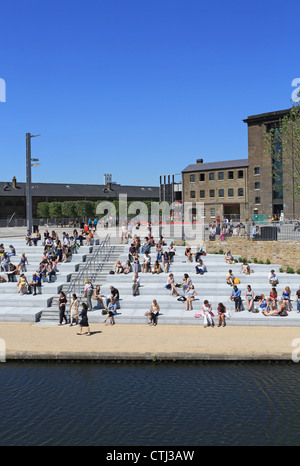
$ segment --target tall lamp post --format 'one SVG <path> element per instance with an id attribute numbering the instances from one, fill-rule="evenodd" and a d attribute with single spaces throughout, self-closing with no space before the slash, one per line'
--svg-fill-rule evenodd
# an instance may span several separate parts
<path id="1" fill-rule="evenodd" d="M 39 166 L 36 163 L 32 164 L 32 162 L 38 162 L 38 159 L 31 159 L 31 138 L 41 136 L 39 135 L 31 135 L 31 133 L 26 133 L 26 210 L 27 228 L 31 233 L 32 231 L 33 222 L 32 217 L 32 205 L 31 182 L 31 166 Z"/>

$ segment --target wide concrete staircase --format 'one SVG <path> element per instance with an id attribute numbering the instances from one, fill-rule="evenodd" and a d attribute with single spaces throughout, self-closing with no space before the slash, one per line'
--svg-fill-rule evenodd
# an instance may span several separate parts
<path id="1" fill-rule="evenodd" d="M 168 272 L 174 274 L 175 282 L 182 282 L 184 272 L 189 274 L 197 292 L 192 311 L 185 311 L 186 305 L 170 295 L 170 291 L 165 288 L 169 274 L 154 275 L 150 273 L 140 273 L 141 285 L 137 296 L 132 296 L 132 282 L 133 274 L 109 274 L 118 258 L 125 263 L 128 258 L 129 245 L 121 245 L 116 242 L 111 247 L 109 256 L 94 280 L 94 285 L 99 284 L 105 297 L 109 297 L 111 284 L 120 291 L 120 308 L 115 319 L 116 323 L 133 324 L 139 323 L 147 324 L 145 314 L 149 309 L 153 299 L 157 300 L 160 306 L 159 324 L 188 324 L 203 325 L 203 318 L 195 318 L 194 315 L 200 312 L 204 300 L 211 302 L 215 315 L 218 303 L 223 302 L 232 317 L 226 321 L 230 325 L 300 326 L 300 314 L 296 311 L 295 294 L 300 284 L 300 276 L 279 272 L 280 264 L 265 265 L 251 264 L 254 273 L 247 277 L 241 271 L 241 263 L 230 265 L 226 264 L 223 256 L 208 253 L 203 259 L 208 271 L 203 275 L 197 275 L 195 271 L 195 262 L 188 263 L 184 254 L 185 247 L 176 246 L 176 254 Z M 0 283 L 0 321 L 34 322 L 44 324 L 57 324 L 59 319 L 58 302 L 59 292 L 68 290 L 71 280 L 75 279 L 97 246 L 98 245 L 83 246 L 65 263 L 59 264 L 59 270 L 53 283 L 43 282 L 41 293 L 36 296 L 30 295 L 19 295 L 16 283 Z M 271 287 L 268 282 L 268 274 L 271 269 L 275 270 L 279 278 L 277 289 L 279 297 L 286 285 L 290 286 L 292 293 L 292 311 L 287 317 L 269 316 L 248 312 L 244 295 L 247 285 L 250 284 L 256 296 L 263 293 L 268 297 Z M 7 251 L 10 243 L 16 248 L 17 256 L 11 258 L 11 262 L 17 265 L 23 252 L 27 255 L 29 263 L 25 274 L 29 282 L 33 272 L 37 270 L 43 251 L 43 245 L 27 247 L 23 239 L 3 241 Z M 234 304 L 229 299 L 232 290 L 225 280 L 226 274 L 231 267 L 235 277 L 239 277 L 244 307 L 241 313 L 234 312 Z M 89 315 L 89 323 L 101 323 L 104 319 L 101 309 L 97 308 L 96 303 Z M 155 259 L 155 248 L 150 253 L 153 265 Z M 143 263 L 143 254 L 140 254 L 140 263 Z M 171 240 L 166 238 L 166 244 L 170 244 Z M 6 277 L 5 273 L 1 271 L 0 275 Z"/>
<path id="2" fill-rule="evenodd" d="M 205 298 L 211 303 L 215 316 L 218 303 L 222 302 L 232 316 L 227 321 L 227 325 L 264 325 L 279 326 L 300 325 L 300 315 L 297 311 L 295 300 L 295 294 L 300 284 L 300 275 L 292 275 L 279 272 L 280 264 L 264 265 L 250 264 L 253 273 L 248 277 L 241 272 L 241 263 L 230 265 L 225 263 L 224 256 L 212 254 L 202 257 L 208 271 L 203 275 L 196 274 L 195 267 L 195 262 L 190 263 L 186 260 L 184 247 L 177 247 L 174 259 L 170 266 L 169 272 L 174 274 L 175 282 L 182 282 L 184 272 L 190 276 L 197 292 L 197 296 L 194 302 L 192 311 L 186 311 L 186 304 L 171 296 L 169 290 L 165 288 L 169 276 L 164 272 L 158 275 L 150 273 L 140 273 L 141 285 L 137 296 L 132 296 L 132 284 L 133 272 L 127 275 L 123 274 L 108 275 L 101 289 L 104 295 L 109 296 L 109 287 L 112 285 L 120 291 L 120 308 L 115 319 L 116 323 L 146 323 L 148 318 L 144 315 L 149 309 L 153 300 L 156 299 L 160 307 L 159 324 L 203 324 L 203 318 L 194 318 L 195 314 L 200 313 Z M 245 301 L 245 291 L 248 284 L 252 287 L 255 295 L 264 294 L 268 297 L 271 287 L 268 281 L 268 274 L 271 269 L 275 270 L 279 279 L 277 287 L 278 297 L 286 286 L 290 286 L 292 294 L 292 311 L 287 317 L 271 316 L 265 316 L 261 313 L 253 313 L 248 311 Z M 233 274 L 241 280 L 238 286 L 242 290 L 243 308 L 242 312 L 235 312 L 233 300 L 230 302 L 231 288 L 226 282 L 225 277 L 229 269 L 233 269 Z M 90 322 L 98 322 L 104 319 L 99 312 L 90 314 Z M 119 257 L 123 263 L 128 259 L 128 245 Z M 152 248 L 151 257 L 152 265 L 155 260 L 155 248 Z M 140 263 L 143 263 L 143 254 L 140 254 Z M 168 246 L 172 240 L 166 240 Z M 217 316 L 213 319 L 217 323 Z M 178 291 L 182 293 L 179 287 Z"/>
<path id="3" fill-rule="evenodd" d="M 99 272 L 91 269 L 87 270 L 89 278 L 93 278 L 93 286 L 100 285 L 106 282 L 107 276 L 113 267 L 117 259 L 125 248 L 121 245 L 113 244 L 109 246 L 108 251 L 103 262 L 98 264 Z M 67 295 L 70 288 L 70 284 L 72 280 L 76 280 L 80 272 L 85 266 L 85 264 L 78 264 L 77 271 L 72 273 L 70 277 L 70 281 L 62 284 L 57 294 L 52 297 L 50 305 L 46 308 L 42 309 L 38 321 L 42 324 L 57 324 L 59 321 L 59 309 L 58 304 L 59 296 L 59 292 L 64 291 Z M 80 292 L 76 293 L 80 303 L 85 302 L 87 298 L 83 297 L 84 285 L 83 280 L 80 285 Z M 95 305 L 91 313 L 98 312 L 101 310 L 96 306 L 96 302 L 94 301 Z M 69 321 L 69 304 L 67 304 L 66 309 L 67 317 Z"/>
<path id="4" fill-rule="evenodd" d="M 58 264 L 58 271 L 55 277 L 52 277 L 52 283 L 48 283 L 48 279 L 44 279 L 41 287 L 36 296 L 25 293 L 23 296 L 18 293 L 17 283 L 19 276 L 16 277 L 14 282 L 0 283 L 0 321 L 12 321 L 35 322 L 39 320 L 42 314 L 42 310 L 52 307 L 56 296 L 80 269 L 85 263 L 99 242 L 99 240 L 96 240 L 88 246 L 82 246 L 69 258 L 67 262 Z M 37 246 L 27 246 L 24 239 L 4 240 L 0 240 L 4 245 L 6 252 L 12 243 L 16 250 L 16 256 L 12 256 L 9 261 L 16 265 L 20 262 L 22 253 L 25 253 L 29 263 L 25 268 L 24 273 L 29 283 L 33 273 L 37 271 L 44 249 L 40 241 Z M 7 276 L 5 272 L 1 270 L 0 275 L 7 280 Z"/>

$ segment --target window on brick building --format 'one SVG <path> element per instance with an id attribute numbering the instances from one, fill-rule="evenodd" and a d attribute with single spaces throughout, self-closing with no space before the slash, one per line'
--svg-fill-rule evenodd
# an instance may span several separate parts
<path id="1" fill-rule="evenodd" d="M 201 199 L 205 198 L 205 190 L 200 190 L 200 197 Z"/>
<path id="2" fill-rule="evenodd" d="M 209 192 L 209 196 L 212 198 L 215 197 L 215 190 L 210 190 Z"/>
<path id="3" fill-rule="evenodd" d="M 260 167 L 254 167 L 254 175 L 259 175 L 260 173 Z"/>
<path id="4" fill-rule="evenodd" d="M 195 198 L 195 191 L 190 191 L 190 198 L 193 199 Z"/>
<path id="5" fill-rule="evenodd" d="M 206 174 L 203 173 L 199 174 L 199 181 L 205 181 L 205 175 Z"/>
<path id="6" fill-rule="evenodd" d="M 234 172 L 232 171 L 228 171 L 228 179 L 234 179 Z"/>
<path id="7" fill-rule="evenodd" d="M 209 180 L 212 181 L 215 179 L 214 174 L 215 173 L 209 173 Z"/>
<path id="8" fill-rule="evenodd" d="M 224 197 L 224 189 L 219 189 L 219 197 Z"/>
<path id="9" fill-rule="evenodd" d="M 238 196 L 240 197 L 244 196 L 244 188 L 238 188 Z"/>
<path id="10" fill-rule="evenodd" d="M 224 180 L 224 172 L 219 172 L 218 175 L 218 179 L 220 180 Z"/>
<path id="11" fill-rule="evenodd" d="M 255 204 L 260 204 L 261 202 L 261 198 L 259 197 L 255 197 Z"/>
<path id="12" fill-rule="evenodd" d="M 255 182 L 254 186 L 255 188 L 255 190 L 259 190 L 260 188 L 260 182 Z"/>
<path id="13" fill-rule="evenodd" d="M 233 197 L 234 195 L 234 189 L 230 188 L 229 190 L 228 188 L 228 197 Z"/>
<path id="14" fill-rule="evenodd" d="M 190 182 L 195 182 L 195 174 L 191 174 L 190 177 Z"/>

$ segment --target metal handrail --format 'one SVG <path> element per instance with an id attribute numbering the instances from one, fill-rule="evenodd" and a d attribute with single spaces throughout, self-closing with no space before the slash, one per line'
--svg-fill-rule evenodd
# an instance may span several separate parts
<path id="1" fill-rule="evenodd" d="M 94 249 L 92 256 L 88 258 L 83 268 L 79 270 L 78 274 L 75 277 L 70 283 L 66 292 L 66 295 L 69 299 L 75 293 L 78 297 L 82 297 L 84 291 L 85 279 L 88 278 L 91 280 L 92 284 L 94 284 L 97 276 L 101 271 L 105 263 L 108 259 L 110 254 L 110 235 L 108 234 L 98 247 Z"/>

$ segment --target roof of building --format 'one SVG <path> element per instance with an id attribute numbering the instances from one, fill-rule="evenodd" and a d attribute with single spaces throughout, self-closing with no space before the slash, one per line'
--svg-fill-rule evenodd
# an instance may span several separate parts
<path id="1" fill-rule="evenodd" d="M 249 124 L 254 123 L 268 122 L 273 121 L 277 121 L 279 120 L 289 113 L 291 109 L 285 109 L 283 110 L 282 110 L 254 115 L 248 116 L 248 118 L 243 120 L 244 122 Z"/>
<path id="2" fill-rule="evenodd" d="M 151 186 L 123 186 L 116 184 L 112 184 L 110 189 L 105 185 L 72 184 L 54 183 L 44 183 L 32 182 L 31 186 L 32 197 L 39 197 L 72 198 L 77 198 L 82 199 L 86 198 L 105 199 L 117 199 L 120 194 L 126 194 L 128 198 L 135 199 L 140 199 L 159 198 L 159 187 Z M 17 182 L 17 188 L 13 187 L 11 182 L 0 182 L 0 196 L 26 196 L 26 183 L 22 182 Z"/>
<path id="3" fill-rule="evenodd" d="M 222 161 L 205 163 L 201 163 L 191 164 L 185 168 L 182 172 L 183 173 L 189 172 L 193 172 L 217 170 L 225 169 L 236 168 L 248 167 L 248 158 L 243 159 L 230 160 Z"/>

